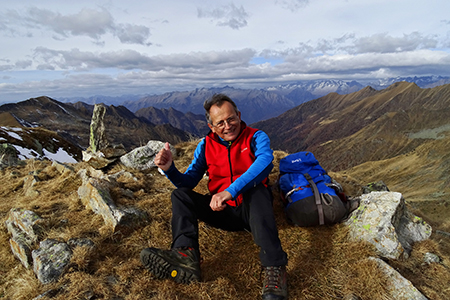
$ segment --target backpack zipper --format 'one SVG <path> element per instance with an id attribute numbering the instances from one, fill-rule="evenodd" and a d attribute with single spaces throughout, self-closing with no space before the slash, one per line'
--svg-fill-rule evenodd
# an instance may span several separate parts
<path id="1" fill-rule="evenodd" d="M 231 183 L 233 183 L 233 172 L 231 158 L 231 150 L 232 142 L 230 141 L 228 141 L 227 149 L 228 153 L 228 158 L 230 170 L 230 175 Z M 234 202 L 236 207 L 238 206 L 237 203 L 237 199 L 233 199 Z"/>
<path id="2" fill-rule="evenodd" d="M 228 158 L 230 170 L 230 174 L 231 182 L 232 184 L 234 180 L 233 179 L 233 174 L 231 158 L 231 152 L 230 147 L 231 149 L 232 142 L 229 141 L 227 146 L 226 146 L 228 153 Z"/>

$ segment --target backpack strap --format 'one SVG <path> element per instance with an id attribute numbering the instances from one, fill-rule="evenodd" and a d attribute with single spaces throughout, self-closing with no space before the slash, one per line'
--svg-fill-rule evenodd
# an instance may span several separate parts
<path id="1" fill-rule="evenodd" d="M 287 192 L 285 196 L 284 194 L 284 199 L 287 199 L 289 203 L 292 203 L 292 199 L 289 196 L 295 192 L 301 189 L 302 188 L 298 187 L 296 189 L 295 185 L 294 188 L 288 192 Z"/>
<path id="2" fill-rule="evenodd" d="M 320 225 L 324 225 L 324 214 L 323 210 L 322 203 L 319 191 L 315 183 L 312 179 L 310 175 L 307 173 L 303 174 L 311 186 L 311 188 L 313 191 L 315 199 L 315 202 L 317 206 L 319 218 L 319 223 Z"/>

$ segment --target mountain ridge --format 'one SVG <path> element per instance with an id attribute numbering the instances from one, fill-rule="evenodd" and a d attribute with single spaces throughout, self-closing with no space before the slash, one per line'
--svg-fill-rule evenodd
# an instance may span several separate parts
<path id="1" fill-rule="evenodd" d="M 204 115 L 196 114 L 191 112 L 183 113 L 171 107 L 167 109 L 165 108 L 158 109 L 152 106 L 139 109 L 135 113 L 136 116 L 145 118 L 156 125 L 169 124 L 177 128 L 188 132 L 196 136 L 204 136 L 209 130 L 206 120 Z"/>
<path id="2" fill-rule="evenodd" d="M 226 94 L 235 101 L 237 105 L 245 117 L 245 120 L 250 123 L 263 119 L 273 117 L 294 106 L 294 102 L 283 96 L 270 92 L 262 90 L 254 90 L 238 89 L 226 86 L 222 88 L 212 88 L 208 89 L 204 88 L 192 91 L 180 92 L 171 92 L 160 95 L 153 95 L 142 98 L 137 101 L 128 101 L 122 104 L 127 107 L 132 111 L 136 112 L 140 109 L 148 107 L 154 107 L 159 109 L 171 107 L 184 113 L 191 112 L 195 114 L 204 114 L 203 104 L 205 100 L 211 98 L 211 96 L 217 93 L 222 93 Z"/>
<path id="3" fill-rule="evenodd" d="M 81 149 L 86 149 L 89 145 L 90 124 L 93 110 L 93 105 L 79 103 L 71 104 L 66 104 L 45 96 L 36 98 L 32 98 L 22 102 L 7 104 L 0 106 L 0 113 L 10 113 L 23 127 L 42 127 L 55 132 L 60 136 L 65 139 L 76 145 Z M 169 124 L 164 124 L 156 125 L 152 123 L 147 119 L 135 115 L 124 106 L 112 106 L 107 106 L 104 122 L 107 128 L 108 141 L 113 144 L 122 144 L 125 148 L 129 150 L 147 143 L 148 140 L 166 140 L 174 144 L 189 140 L 193 137 L 188 133 Z M 0 126 L 5 126 L 6 119 L 0 121 Z"/>
<path id="4" fill-rule="evenodd" d="M 276 149 L 293 152 L 309 150 L 314 152 L 327 168 L 334 170 L 343 170 L 354 166 L 366 161 L 386 159 L 412 151 L 425 141 L 421 139 L 413 139 L 408 136 L 409 133 L 427 129 L 437 128 L 448 124 L 447 117 L 450 112 L 450 84 L 429 89 L 422 89 L 413 83 L 401 82 L 392 85 L 386 89 L 379 91 L 369 88 L 347 95 L 330 94 L 310 102 L 305 103 L 273 119 L 258 122 L 252 125 L 266 132 L 271 139 L 272 143 Z"/>
<path id="5" fill-rule="evenodd" d="M 92 104 L 102 102 L 106 104 L 123 105 L 134 112 L 145 107 L 167 108 L 172 107 L 184 113 L 191 112 L 198 114 L 203 114 L 202 101 L 215 93 L 224 93 L 232 95 L 246 116 L 247 123 L 253 123 L 276 116 L 290 109 L 303 103 L 326 95 L 333 92 L 340 94 L 348 94 L 370 86 L 378 90 L 384 89 L 393 83 L 402 81 L 415 82 L 420 88 L 429 88 L 450 83 L 450 77 L 434 76 L 414 77 L 401 77 L 381 79 L 377 81 L 359 80 L 316 80 L 300 81 L 292 83 L 255 89 L 236 88 L 228 86 L 217 88 L 200 88 L 189 91 L 173 91 L 161 94 L 148 95 L 140 97 L 136 95 L 127 95 L 112 97 L 99 95 L 87 98 L 77 97 L 59 99 L 64 102 L 72 102 L 81 101 Z M 252 105 L 260 108 L 259 114 L 254 114 L 251 109 Z"/>

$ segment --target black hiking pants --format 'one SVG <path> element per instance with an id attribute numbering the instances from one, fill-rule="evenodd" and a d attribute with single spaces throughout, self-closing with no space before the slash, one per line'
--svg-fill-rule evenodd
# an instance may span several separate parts
<path id="1" fill-rule="evenodd" d="M 287 264 L 287 255 L 282 249 L 280 242 L 273 212 L 272 201 L 272 195 L 264 185 L 260 184 L 255 187 L 247 191 L 243 195 L 243 203 L 237 207 L 232 207 L 227 205 L 225 209 L 221 211 L 214 211 L 209 207 L 212 195 L 203 195 L 186 188 L 180 188 L 173 191 L 171 199 L 172 201 L 172 231 L 173 239 L 172 248 L 185 247 L 191 247 L 199 250 L 198 233 L 198 219 L 214 227 L 230 231 L 236 231 L 247 230 L 252 233 L 254 241 L 260 248 L 260 261 L 263 266 L 281 266 Z"/>

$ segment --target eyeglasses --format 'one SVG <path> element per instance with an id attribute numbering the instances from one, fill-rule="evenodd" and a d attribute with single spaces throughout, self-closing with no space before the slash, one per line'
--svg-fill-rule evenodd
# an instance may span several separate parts
<path id="1" fill-rule="evenodd" d="M 219 129 L 223 129 L 225 127 L 225 123 L 226 124 L 230 125 L 228 126 L 235 125 L 239 120 L 237 116 L 232 116 L 225 120 L 219 121 L 216 125 L 212 124 L 212 126 Z"/>

